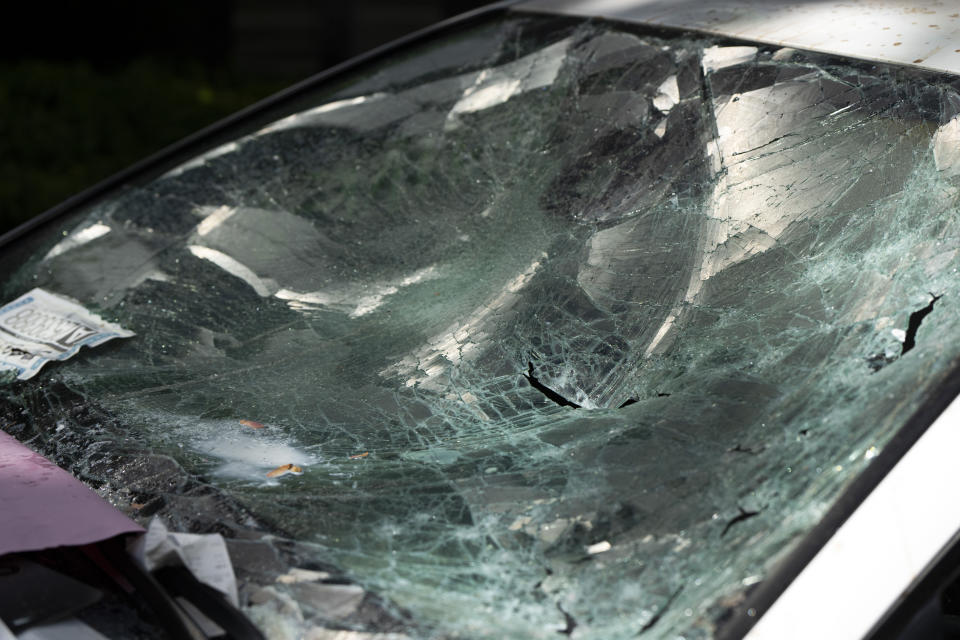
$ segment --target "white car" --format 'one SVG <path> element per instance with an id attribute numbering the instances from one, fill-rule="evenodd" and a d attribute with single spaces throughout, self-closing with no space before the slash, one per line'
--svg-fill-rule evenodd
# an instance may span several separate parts
<path id="1" fill-rule="evenodd" d="M 226 535 L 245 613 L 269 638 L 352 638 L 769 638 L 956 637 L 955 537 L 960 527 L 957 406 L 960 320 L 960 6 L 948 2 L 532 1 L 493 5 L 334 68 L 153 157 L 0 239 L 0 291 L 7 302 L 36 287 L 66 297 L 136 334 L 47 365 L 31 378 L 12 361 L 0 398 L 3 429 L 65 467 L 142 523 L 156 515 L 179 530 Z"/>

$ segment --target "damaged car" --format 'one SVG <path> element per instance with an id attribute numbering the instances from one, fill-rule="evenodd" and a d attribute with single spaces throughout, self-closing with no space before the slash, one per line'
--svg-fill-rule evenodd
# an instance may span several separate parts
<path id="1" fill-rule="evenodd" d="M 960 30 L 960 20 L 933 2 L 844 7 L 814 2 L 607 2 L 509 2 L 464 16 L 321 74 L 153 157 L 0 239 L 0 295 L 10 304 L 37 290 L 80 307 L 125 334 L 62 356 L 21 347 L 34 367 L 5 354 L 0 419 L 4 431 L 74 475 L 141 526 L 223 536 L 237 580 L 237 610 L 269 638 L 667 638 L 908 637 L 920 627 L 943 631 L 960 612 L 949 549 L 960 522 L 951 493 L 952 401 L 960 387 L 960 313 L 960 56 L 923 41 Z M 9 332 L 0 309 L 0 339 L 28 340 L 36 324 Z"/>

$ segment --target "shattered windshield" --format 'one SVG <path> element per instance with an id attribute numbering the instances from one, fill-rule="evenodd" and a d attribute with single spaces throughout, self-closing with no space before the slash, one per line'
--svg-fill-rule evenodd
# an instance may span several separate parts
<path id="1" fill-rule="evenodd" d="M 174 529 L 225 534 L 239 578 L 245 612 L 273 638 L 294 638 L 310 629 L 347 629 L 408 638 L 633 638 L 710 638 L 728 611 L 785 556 L 942 381 L 960 356 L 960 317 L 954 308 L 960 261 L 960 94 L 943 77 L 780 48 L 740 44 L 607 22 L 506 15 L 353 71 L 231 140 L 158 176 L 113 192 L 3 256 L 5 301 L 36 287 L 67 296 L 136 334 L 47 367 L 32 380 L 0 386 L 4 428 L 73 472 L 142 522 L 158 514 Z"/>

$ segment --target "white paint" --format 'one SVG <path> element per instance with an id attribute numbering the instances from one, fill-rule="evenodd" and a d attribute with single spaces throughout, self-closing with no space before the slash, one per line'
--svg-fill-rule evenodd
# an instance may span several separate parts
<path id="1" fill-rule="evenodd" d="M 953 402 L 843 525 L 746 636 L 746 640 L 808 640 L 812 638 L 862 638 L 948 543 L 960 527 L 960 502 L 945 494 L 943 488 L 960 486 L 960 467 L 957 463 L 957 453 L 960 449 L 960 402 L 960 398 Z M 863 457 L 869 459 L 876 453 L 872 447 Z"/>
<path id="2" fill-rule="evenodd" d="M 514 10 L 593 16 L 694 30 L 771 44 L 960 73 L 960 5 L 954 0 L 854 0 L 838 1 L 768 0 L 528 0 L 513 6 Z"/>

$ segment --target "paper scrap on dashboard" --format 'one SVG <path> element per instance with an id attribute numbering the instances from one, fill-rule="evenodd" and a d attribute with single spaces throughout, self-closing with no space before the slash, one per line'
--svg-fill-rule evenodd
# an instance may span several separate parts
<path id="1" fill-rule="evenodd" d="M 35 376 L 47 362 L 67 360 L 72 357 L 84 346 L 94 347 L 114 338 L 135 336 L 133 332 L 109 322 L 90 312 L 77 303 L 39 288 L 35 288 L 12 302 L 0 308 L 0 371 L 13 371 L 18 379 L 25 380 Z"/>
<path id="2" fill-rule="evenodd" d="M 159 518 L 154 517 L 149 524 L 146 534 L 132 543 L 131 550 L 133 555 L 148 571 L 167 566 L 184 566 L 201 582 L 221 592 L 234 606 L 238 606 L 238 598 L 236 578 L 224 538 L 219 534 L 199 534 L 170 532 Z"/>

